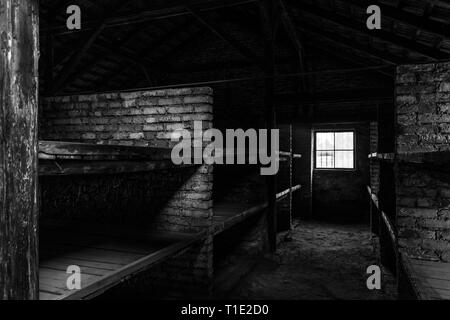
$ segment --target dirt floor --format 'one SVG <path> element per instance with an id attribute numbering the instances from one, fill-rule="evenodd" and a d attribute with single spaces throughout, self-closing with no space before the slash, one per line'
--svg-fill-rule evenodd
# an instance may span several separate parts
<path id="1" fill-rule="evenodd" d="M 280 243 L 275 257 L 261 260 L 255 267 L 228 296 L 234 299 L 347 299 L 371 300 L 396 299 L 394 280 L 391 274 L 382 268 L 382 285 L 381 290 L 369 290 L 366 285 L 366 281 L 369 275 L 365 273 L 369 265 L 379 265 L 378 256 L 372 244 L 372 239 L 367 226 L 355 225 L 348 225 L 344 226 L 318 223 L 297 222 L 297 226 L 292 234 L 292 241 L 284 241 Z"/>

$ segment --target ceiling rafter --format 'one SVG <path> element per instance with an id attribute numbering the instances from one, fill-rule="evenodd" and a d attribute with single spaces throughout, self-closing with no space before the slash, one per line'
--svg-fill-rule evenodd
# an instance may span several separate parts
<path id="1" fill-rule="evenodd" d="M 364 10 L 370 5 L 375 4 L 379 6 L 383 15 L 384 16 L 389 18 L 409 25 L 416 28 L 420 29 L 436 36 L 440 36 L 447 39 L 450 39 L 450 29 L 448 23 L 447 25 L 430 19 L 421 19 L 420 16 L 407 12 L 398 7 L 391 6 L 384 4 L 377 0 L 338 0 L 344 3 L 349 4 Z M 436 1 L 428 0 L 432 2 L 436 4 Z"/>
<path id="2" fill-rule="evenodd" d="M 199 22 L 213 33 L 229 44 L 248 60 L 251 64 L 255 63 L 264 69 L 264 63 L 260 57 L 245 45 L 225 31 L 216 23 L 204 15 L 199 11 L 191 7 L 187 7 L 187 9 L 197 20 Z"/>
<path id="3" fill-rule="evenodd" d="M 332 42 L 339 46 L 349 48 L 362 53 L 362 54 L 382 61 L 388 64 L 402 64 L 403 60 L 393 55 L 383 51 L 361 44 L 349 40 L 339 34 L 323 30 L 319 30 L 316 26 L 307 26 L 303 24 L 298 27 L 305 32 L 310 34 Z"/>
<path id="4" fill-rule="evenodd" d="M 403 37 L 394 34 L 384 30 L 368 30 L 366 27 L 364 22 L 360 22 L 355 20 L 351 21 L 348 17 L 343 16 L 316 6 L 312 6 L 302 2 L 301 7 L 302 12 L 308 13 L 344 27 L 375 38 L 380 41 L 389 43 L 396 46 L 405 48 L 412 52 L 415 52 L 432 60 L 448 59 L 450 55 L 425 45 Z"/>
<path id="5" fill-rule="evenodd" d="M 141 61 L 143 56 L 149 56 L 150 53 L 158 51 L 157 49 L 166 44 L 177 38 L 179 34 L 186 31 L 186 26 L 187 25 L 183 24 L 175 27 L 171 30 L 146 46 L 139 52 L 135 54 L 135 58 Z M 122 70 L 126 69 L 127 66 L 123 64 L 119 64 L 117 68 L 115 68 L 110 72 L 103 77 L 99 82 L 103 84 L 103 87 L 106 87 L 118 74 Z M 153 71 L 152 73 L 157 73 L 162 70 L 159 62 L 152 61 L 150 62 L 146 61 L 145 65 L 147 69 Z"/>
<path id="6" fill-rule="evenodd" d="M 82 39 L 81 44 L 79 47 L 80 48 L 69 60 L 60 72 L 54 83 L 53 92 L 55 93 L 59 92 L 64 85 L 65 81 L 69 78 L 72 73 L 79 64 L 86 53 L 104 29 L 106 25 L 106 21 L 108 17 L 118 12 L 128 5 L 131 0 L 126 0 L 117 8 L 111 8 L 108 12 L 105 17 L 98 25 L 95 30 Z"/>

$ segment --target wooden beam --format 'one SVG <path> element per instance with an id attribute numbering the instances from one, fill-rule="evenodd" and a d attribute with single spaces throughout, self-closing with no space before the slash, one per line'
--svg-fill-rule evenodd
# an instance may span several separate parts
<path id="1" fill-rule="evenodd" d="M 204 14 L 197 10 L 191 7 L 187 7 L 188 11 L 203 25 L 213 33 L 223 40 L 229 44 L 235 49 L 251 63 L 256 64 L 262 68 L 264 68 L 264 64 L 257 54 L 255 53 L 245 45 L 226 32 L 216 23 L 212 21 L 212 19 L 207 18 Z"/>
<path id="2" fill-rule="evenodd" d="M 304 49 L 300 39 L 300 36 L 296 26 L 294 23 L 289 11 L 285 4 L 284 0 L 279 0 L 279 4 L 281 11 L 281 18 L 285 29 L 293 45 L 296 50 L 298 56 L 299 68 L 300 72 L 305 72 L 304 57 Z M 300 77 L 300 90 L 306 90 L 306 77 Z"/>
<path id="3" fill-rule="evenodd" d="M 38 257 L 37 234 L 38 207 L 37 194 L 37 127 L 38 93 L 39 24 L 38 20 L 39 9 L 37 0 L 0 0 L 0 32 L 1 36 L 0 67 L 0 140 L 0 235 L 0 299 L 38 299 Z"/>
<path id="4" fill-rule="evenodd" d="M 402 47 L 412 52 L 415 52 L 432 60 L 449 59 L 450 54 L 445 53 L 428 46 L 389 32 L 384 30 L 368 30 L 364 22 L 352 20 L 347 17 L 331 11 L 324 10 L 314 5 L 310 5 L 303 3 L 301 5 L 301 10 L 316 17 L 319 17 L 323 19 L 374 38 L 380 41 L 386 42 L 399 47 Z"/>
<path id="5" fill-rule="evenodd" d="M 124 23 L 129 24 L 145 22 L 156 20 L 172 18 L 183 16 L 190 15 L 190 12 L 186 10 L 186 5 L 193 7 L 202 12 L 232 7 L 240 6 L 256 2 L 258 0 L 228 0 L 225 2 L 222 0 L 196 0 L 184 1 L 189 3 L 180 4 L 180 0 L 170 1 L 167 0 L 162 4 L 155 5 L 146 10 L 141 10 L 121 15 L 115 15 L 105 20 L 107 27 L 111 27 L 123 25 Z M 84 22 L 84 28 L 80 31 L 67 31 L 66 25 L 53 28 L 54 34 L 60 35 L 64 34 L 89 31 L 97 27 L 97 20 Z M 41 33 L 47 33 L 48 29 L 44 28 Z"/>
<path id="6" fill-rule="evenodd" d="M 111 48 L 115 48 L 120 49 L 128 43 L 140 32 L 137 31 L 142 30 L 142 25 L 138 25 L 131 29 L 122 39 L 114 41 L 110 46 L 111 49 L 105 47 L 105 50 L 109 50 L 109 54 L 117 54 L 115 50 Z M 80 76 L 97 64 L 104 57 L 104 53 L 103 55 L 99 55 L 95 57 L 88 63 L 83 66 L 84 67 L 79 68 L 69 76 L 67 78 L 65 81 L 65 86 L 68 86 L 70 84 Z M 128 61 L 131 59 L 127 59 Z"/>
<path id="7" fill-rule="evenodd" d="M 402 9 L 403 3 L 404 2 L 400 1 L 401 6 L 397 7 L 389 5 L 384 4 L 379 1 L 365 0 L 340 0 L 343 2 L 359 8 L 365 11 L 368 6 L 375 4 L 379 6 L 381 10 L 383 16 L 387 17 L 396 21 L 408 24 L 409 25 L 437 36 L 441 36 L 447 39 L 450 39 L 450 29 L 446 24 L 435 21 L 428 19 L 421 19 L 421 17 L 403 10 Z M 447 9 L 450 8 L 450 4 L 445 3 L 441 1 L 429 0 L 426 1 L 431 3 L 436 6 L 441 6 L 445 5 Z"/>
<path id="8" fill-rule="evenodd" d="M 400 58 L 383 51 L 374 48 L 367 45 L 365 47 L 364 45 L 349 41 L 349 40 L 336 33 L 331 32 L 323 30 L 319 30 L 318 28 L 301 24 L 299 28 L 312 36 L 321 38 L 327 41 L 333 42 L 337 46 L 343 47 L 357 51 L 369 57 L 383 61 L 385 63 L 394 65 L 404 63 L 404 61 Z"/>
<path id="9" fill-rule="evenodd" d="M 153 41 L 136 55 L 136 59 L 142 59 L 143 56 L 148 56 L 155 51 L 155 50 L 177 38 L 179 34 L 186 31 L 187 25 L 183 24 L 176 27 L 171 30 L 166 34 L 160 37 Z M 163 66 L 170 57 L 174 54 L 178 52 L 177 48 L 178 49 L 183 47 L 189 42 L 195 37 L 197 36 L 199 32 L 195 32 L 193 36 L 189 38 L 189 41 L 181 43 L 181 44 L 174 47 L 173 53 L 165 56 L 163 60 L 157 61 L 148 61 L 148 59 L 145 60 L 145 65 L 148 72 L 155 78 L 155 74 L 165 71 Z M 103 89 L 107 89 L 110 82 L 118 75 L 119 71 L 128 68 L 123 64 L 121 64 L 111 72 L 101 79 L 102 87 Z M 135 82 L 134 84 L 139 83 Z"/>
<path id="10" fill-rule="evenodd" d="M 60 72 L 59 76 L 56 78 L 53 90 L 56 94 L 60 91 L 64 85 L 66 80 L 69 78 L 72 73 L 78 66 L 84 56 L 98 37 L 106 27 L 106 22 L 109 16 L 110 16 L 127 6 L 130 0 L 126 0 L 116 9 L 111 9 L 109 13 L 96 27 L 91 33 L 86 36 L 80 41 L 80 45 L 78 50 L 69 60 L 64 67 Z"/>

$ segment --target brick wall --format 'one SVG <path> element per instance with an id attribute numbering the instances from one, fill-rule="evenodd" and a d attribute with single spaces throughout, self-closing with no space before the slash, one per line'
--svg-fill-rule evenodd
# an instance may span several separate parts
<path id="1" fill-rule="evenodd" d="M 412 255 L 428 259 L 450 262 L 450 196 L 449 192 L 450 182 L 450 176 L 419 165 L 415 166 L 400 163 L 397 169 L 397 207 L 399 239 L 400 248 Z M 450 62 L 443 63 L 399 66 L 397 70 L 396 100 L 397 104 L 397 153 L 414 152 L 431 152 L 449 150 L 450 106 Z"/>
<path id="2" fill-rule="evenodd" d="M 195 232 L 211 228 L 212 224 L 212 197 L 213 173 L 212 166 L 204 165 L 192 167 L 132 174 L 101 175 L 61 177 L 43 177 L 40 182 L 42 199 L 41 218 L 77 219 L 114 222 L 112 223 L 147 225 L 149 230 L 160 230 L 187 232 Z M 115 144 L 140 146 L 171 147 L 175 144 L 170 138 L 174 130 L 184 128 L 193 131 L 193 121 L 203 121 L 204 128 L 212 128 L 212 90 L 207 88 L 165 90 L 66 96 L 49 98 L 43 101 L 40 112 L 40 139 L 51 140 L 81 141 L 102 144 Z M 179 292 L 192 291 L 206 293 L 210 291 L 212 286 L 212 235 L 202 242 L 181 255 L 141 276 L 138 282 L 145 283 L 146 288 L 157 286 L 168 290 L 176 288 Z"/>
<path id="3" fill-rule="evenodd" d="M 449 150 L 450 124 L 450 62 L 444 63 L 412 65 L 399 66 L 397 70 L 396 99 L 398 124 L 397 151 L 401 153 L 406 152 L 423 152 Z"/>
<path id="4" fill-rule="evenodd" d="M 445 262 L 450 262 L 450 176 L 437 172 L 417 168 L 417 166 L 408 166 L 404 164 L 399 167 L 397 177 L 397 221 L 399 232 L 399 246 L 409 254 L 415 257 L 434 260 L 441 260 Z"/>

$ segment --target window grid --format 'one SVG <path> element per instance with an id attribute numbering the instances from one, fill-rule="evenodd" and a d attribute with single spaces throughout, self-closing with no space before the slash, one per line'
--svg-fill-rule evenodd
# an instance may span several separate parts
<path id="1" fill-rule="evenodd" d="M 315 133 L 315 169 L 353 169 L 355 168 L 354 147 L 354 131 L 323 131 Z M 336 133 L 346 133 L 350 134 L 351 139 L 351 143 L 353 148 L 336 148 Z M 318 147 L 318 134 L 333 134 L 333 149 L 327 148 L 322 148 Z M 351 164 L 342 166 L 336 166 L 336 153 L 351 153 Z M 319 153 L 325 153 L 325 155 L 319 155 Z"/>

